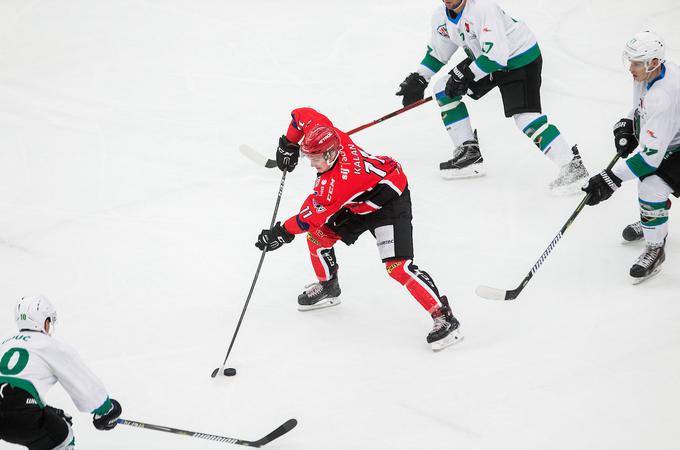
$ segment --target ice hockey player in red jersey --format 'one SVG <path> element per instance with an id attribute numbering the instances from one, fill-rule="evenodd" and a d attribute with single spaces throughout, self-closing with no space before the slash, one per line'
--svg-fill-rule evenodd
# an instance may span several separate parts
<path id="1" fill-rule="evenodd" d="M 299 108 L 292 111 L 292 121 L 285 136 L 281 137 L 277 151 L 277 163 L 281 170 L 293 171 L 301 152 L 318 172 L 313 191 L 305 200 L 298 214 L 270 229 L 262 230 L 255 245 L 260 249 L 270 251 L 292 241 L 295 235 L 306 233 L 312 265 L 319 281 L 308 286 L 298 298 L 298 309 L 304 311 L 339 305 L 341 292 L 338 280 L 338 265 L 333 246 L 340 240 L 349 246 L 368 230 L 375 237 L 380 255 L 388 275 L 404 286 L 433 318 L 435 324 L 426 339 L 435 351 L 460 341 L 459 323 L 453 315 L 446 296 L 441 296 L 432 278 L 414 264 L 411 201 L 407 178 L 400 164 L 390 157 L 370 155 L 354 143 L 348 135 L 334 127 L 329 119 L 312 108 Z"/>

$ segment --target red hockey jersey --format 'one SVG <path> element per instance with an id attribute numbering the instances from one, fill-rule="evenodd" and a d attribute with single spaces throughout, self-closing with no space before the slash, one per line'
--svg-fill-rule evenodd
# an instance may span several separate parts
<path id="1" fill-rule="evenodd" d="M 340 137 L 341 145 L 338 158 L 331 169 L 317 176 L 313 192 L 304 202 L 298 214 L 285 221 L 284 226 L 289 233 L 298 234 L 306 232 L 311 228 L 318 228 L 327 223 L 330 218 L 345 207 L 355 214 L 369 214 L 376 211 L 393 199 L 401 195 L 407 186 L 407 178 L 400 164 L 389 156 L 371 156 L 353 142 L 347 134 L 335 128 L 327 117 L 310 108 L 299 108 L 292 112 L 292 121 L 285 136 L 292 142 L 300 142 L 306 129 L 318 124 L 333 127 Z"/>

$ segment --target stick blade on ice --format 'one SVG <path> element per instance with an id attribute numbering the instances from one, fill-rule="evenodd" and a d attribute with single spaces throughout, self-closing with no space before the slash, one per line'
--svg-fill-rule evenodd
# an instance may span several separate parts
<path id="1" fill-rule="evenodd" d="M 491 300 L 506 300 L 507 291 L 499 289 L 486 286 L 478 286 L 474 292 L 480 297 Z"/>
<path id="2" fill-rule="evenodd" d="M 247 158 L 259 165 L 267 168 L 271 168 L 276 166 L 276 162 L 267 158 L 267 157 L 248 145 L 242 143 L 239 147 L 239 151 Z"/>
<path id="3" fill-rule="evenodd" d="M 259 447 L 264 445 L 280 437 L 290 431 L 297 426 L 297 419 L 290 419 L 263 438 L 257 441 L 253 442 L 253 446 Z"/>

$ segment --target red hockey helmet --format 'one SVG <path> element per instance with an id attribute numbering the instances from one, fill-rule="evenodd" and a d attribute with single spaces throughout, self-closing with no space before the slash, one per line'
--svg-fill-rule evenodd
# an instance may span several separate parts
<path id="1" fill-rule="evenodd" d="M 341 147 L 340 138 L 335 130 L 330 127 L 321 125 L 317 125 L 305 134 L 300 148 L 302 153 L 309 156 L 314 155 L 323 155 L 332 150 L 339 151 Z"/>

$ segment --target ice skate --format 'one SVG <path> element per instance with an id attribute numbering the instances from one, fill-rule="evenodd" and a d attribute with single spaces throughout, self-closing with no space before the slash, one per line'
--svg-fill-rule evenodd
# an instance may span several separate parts
<path id="1" fill-rule="evenodd" d="M 549 189 L 553 195 L 573 195 L 581 192 L 581 187 L 589 180 L 589 174 L 583 163 L 576 145 L 571 149 L 575 157 L 567 164 L 561 167 L 557 178 L 549 183 Z"/>
<path id="2" fill-rule="evenodd" d="M 339 284 L 337 274 L 331 280 L 314 283 L 305 286 L 305 291 L 298 296 L 298 310 L 305 311 L 324 308 L 338 305 L 342 302 L 339 297 L 341 290 Z"/>
<path id="3" fill-rule="evenodd" d="M 441 176 L 445 179 L 451 179 L 477 177 L 485 175 L 485 169 L 483 165 L 483 158 L 479 149 L 479 144 L 475 134 L 475 139 L 466 141 L 454 150 L 453 158 L 445 162 L 440 163 Z"/>
<path id="4" fill-rule="evenodd" d="M 647 244 L 645 250 L 630 269 L 630 274 L 633 284 L 638 284 L 650 278 L 659 273 L 661 269 L 661 265 L 665 260 L 664 243 L 660 244 Z"/>
<path id="5" fill-rule="evenodd" d="M 632 242 L 640 240 L 644 238 L 643 230 L 640 221 L 636 222 L 626 226 L 623 230 L 622 235 L 623 239 L 628 242 Z"/>
<path id="6" fill-rule="evenodd" d="M 427 335 L 427 342 L 430 344 L 433 351 L 441 350 L 462 340 L 463 336 L 458 330 L 459 326 L 459 322 L 453 315 L 446 296 L 442 296 L 440 300 L 442 304 L 432 315 L 434 322 L 432 331 Z"/>

